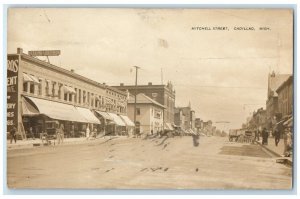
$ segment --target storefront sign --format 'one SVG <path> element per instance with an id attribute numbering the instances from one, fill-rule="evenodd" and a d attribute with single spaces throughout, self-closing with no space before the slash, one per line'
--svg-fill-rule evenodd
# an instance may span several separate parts
<path id="1" fill-rule="evenodd" d="M 18 84 L 19 64 L 19 56 L 17 55 L 9 55 L 7 59 L 7 130 L 9 133 L 14 125 L 17 129 L 18 119 Z"/>
<path id="2" fill-rule="evenodd" d="M 43 51 L 30 51 L 27 53 L 31 56 L 59 56 L 61 52 L 60 50 L 45 50 Z"/>

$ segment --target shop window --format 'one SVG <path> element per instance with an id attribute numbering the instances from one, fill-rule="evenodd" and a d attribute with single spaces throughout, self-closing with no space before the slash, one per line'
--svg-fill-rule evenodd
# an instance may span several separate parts
<path id="1" fill-rule="evenodd" d="M 81 103 L 81 89 L 79 89 L 79 97 L 78 102 Z"/>
<path id="2" fill-rule="evenodd" d="M 46 87 L 45 91 L 46 89 L 46 94 L 49 95 L 50 94 L 49 91 L 49 81 L 46 81 Z"/>
<path id="3" fill-rule="evenodd" d="M 68 99 L 67 100 L 68 96 L 68 93 L 64 93 L 64 100 L 67 101 Z"/>
<path id="4" fill-rule="evenodd" d="M 38 95 L 42 95 L 42 79 L 39 79 L 38 91 Z"/>
<path id="5" fill-rule="evenodd" d="M 34 94 L 34 84 L 32 83 L 30 83 L 30 93 Z M 29 83 L 29 82 L 28 81 L 28 83 Z"/>
<path id="6" fill-rule="evenodd" d="M 75 90 L 74 101 L 76 104 L 77 102 L 77 88 L 73 89 Z"/>
<path id="7" fill-rule="evenodd" d="M 24 82 L 26 83 L 23 83 L 23 90 L 24 92 L 28 92 L 27 88 L 28 82 Z"/>
<path id="8" fill-rule="evenodd" d="M 69 94 L 69 102 L 72 102 L 73 96 L 73 95 L 69 93 L 68 96 Z"/>
<path id="9" fill-rule="evenodd" d="M 55 94 L 55 87 L 56 83 L 54 82 L 53 81 L 52 88 L 52 96 L 56 95 Z"/>
<path id="10" fill-rule="evenodd" d="M 58 93 L 58 99 L 61 99 L 61 92 L 63 91 L 61 91 L 63 87 L 61 86 L 63 85 L 59 84 Z"/>
<path id="11" fill-rule="evenodd" d="M 85 105 L 86 101 L 86 91 L 83 91 L 83 102 Z"/>
<path id="12" fill-rule="evenodd" d="M 136 114 L 139 115 L 141 114 L 140 108 L 136 108 Z"/>

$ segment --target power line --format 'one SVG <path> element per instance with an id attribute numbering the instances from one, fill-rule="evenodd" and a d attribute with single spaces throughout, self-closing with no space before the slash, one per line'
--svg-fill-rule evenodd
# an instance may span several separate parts
<path id="1" fill-rule="evenodd" d="M 192 87 L 207 88 L 228 88 L 233 89 L 231 88 L 242 89 L 264 89 L 264 90 L 268 88 L 266 87 L 255 87 L 239 86 L 226 86 L 210 85 L 189 85 L 179 84 L 175 84 L 175 86 L 181 86 Z"/>

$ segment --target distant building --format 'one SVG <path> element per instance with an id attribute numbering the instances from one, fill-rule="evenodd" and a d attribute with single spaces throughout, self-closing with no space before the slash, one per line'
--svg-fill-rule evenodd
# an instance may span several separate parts
<path id="1" fill-rule="evenodd" d="M 250 119 L 248 127 L 252 129 L 260 129 L 258 130 L 262 131 L 262 129 L 267 127 L 266 110 L 265 110 L 262 108 L 259 109 L 253 113 L 251 120 Z"/>
<path id="2" fill-rule="evenodd" d="M 271 74 L 269 74 L 268 79 L 268 92 L 267 94 L 268 98 L 266 102 L 266 111 L 267 127 L 269 129 L 271 129 L 274 124 L 274 116 L 278 117 L 277 118 L 277 121 L 281 119 L 281 114 L 279 113 L 278 104 L 278 95 L 276 91 L 282 83 L 286 81 L 291 75 L 287 74 L 275 74 L 274 72 Z"/>
<path id="3" fill-rule="evenodd" d="M 176 107 L 175 110 L 175 116 L 176 120 L 175 121 L 175 125 L 179 126 L 182 128 L 180 129 L 186 130 L 191 129 L 195 129 L 195 111 L 191 109 L 191 106 L 189 102 L 189 106 L 185 107 Z"/>
<path id="4" fill-rule="evenodd" d="M 182 128 L 180 129 L 185 129 L 185 125 L 186 117 L 183 111 L 183 110 L 175 108 L 174 121 L 175 125 L 179 126 L 180 127 Z"/>
<path id="5" fill-rule="evenodd" d="M 133 95 L 137 92 L 137 94 L 142 93 L 144 94 L 153 100 L 154 100 L 165 107 L 164 114 L 164 118 L 165 128 L 169 129 L 168 128 L 168 126 L 172 126 L 174 122 L 175 95 L 175 91 L 171 82 L 168 82 L 167 85 L 154 85 L 150 82 L 149 81 L 148 85 L 138 85 L 136 88 L 135 85 L 125 85 L 121 82 L 120 86 L 115 86 L 113 87 L 123 91 L 129 91 L 130 94 Z"/>
<path id="6" fill-rule="evenodd" d="M 151 134 L 151 132 L 155 134 L 162 130 L 163 128 L 163 111 L 165 107 L 161 104 L 154 100 L 144 94 L 141 93 L 137 95 L 136 114 L 136 124 L 137 132 L 139 132 L 145 134 Z M 130 96 L 129 100 L 128 101 L 128 108 L 127 113 L 128 111 L 128 116 L 133 122 L 134 120 L 134 108 L 135 100 L 133 96 Z"/>
<path id="7" fill-rule="evenodd" d="M 207 135 L 212 135 L 213 128 L 212 123 L 212 122 L 213 121 L 209 120 L 205 122 L 203 122 L 203 132 Z"/>
<path id="8" fill-rule="evenodd" d="M 203 127 L 203 121 L 199 118 L 195 118 L 195 128 L 200 129 Z"/>

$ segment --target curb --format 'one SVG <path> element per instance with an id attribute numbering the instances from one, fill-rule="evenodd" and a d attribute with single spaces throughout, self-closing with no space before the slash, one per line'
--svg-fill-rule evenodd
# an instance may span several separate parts
<path id="1" fill-rule="evenodd" d="M 293 164 L 292 160 L 289 159 L 281 156 L 281 155 L 273 151 L 264 145 L 263 146 L 260 142 L 256 141 L 255 141 L 258 145 L 259 143 L 259 145 L 270 153 L 277 158 L 281 157 L 280 158 L 280 159 L 277 159 L 276 162 L 280 162 L 281 159 L 282 161 L 283 163 L 288 165 L 290 166 L 294 165 Z"/>

